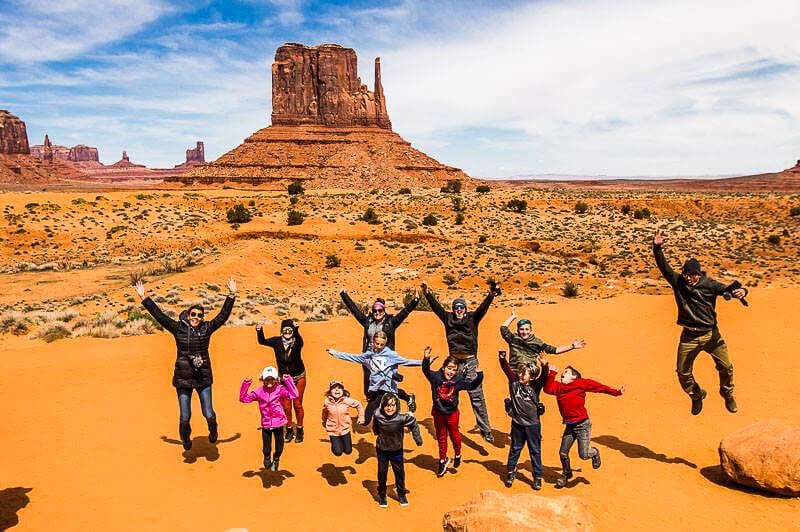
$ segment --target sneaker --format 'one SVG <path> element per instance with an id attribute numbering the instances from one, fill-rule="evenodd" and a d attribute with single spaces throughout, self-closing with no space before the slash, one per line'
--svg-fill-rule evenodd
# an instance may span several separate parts
<path id="1" fill-rule="evenodd" d="M 730 396 L 725 396 L 725 406 L 727 410 L 731 413 L 735 413 L 738 411 L 738 407 L 733 395 L 728 395 Z"/>
<path id="2" fill-rule="evenodd" d="M 540 477 L 535 477 L 534 480 L 533 485 L 533 489 L 537 491 L 541 490 L 542 488 L 542 478 Z"/>
<path id="3" fill-rule="evenodd" d="M 284 439 L 285 443 L 289 443 L 293 440 L 294 436 L 294 433 L 292 428 L 287 428 L 285 432 Z"/>
<path id="4" fill-rule="evenodd" d="M 512 471 L 508 471 L 507 476 L 505 483 L 506 487 L 511 487 L 515 479 L 515 472 L 513 469 Z"/>
<path id="5" fill-rule="evenodd" d="M 295 441 L 297 443 L 302 443 L 304 439 L 304 430 L 302 426 L 298 426 Z"/>
<path id="6" fill-rule="evenodd" d="M 276 459 L 271 463 L 271 471 L 276 472 L 279 470 L 279 461 L 280 460 Z"/>
<path id="7" fill-rule="evenodd" d="M 416 412 L 417 406 L 415 398 L 415 394 L 411 393 L 410 395 L 409 393 L 408 408 L 411 413 Z"/>
<path id="8" fill-rule="evenodd" d="M 450 462 L 450 458 L 447 458 L 443 461 L 439 461 L 438 467 L 437 476 L 440 477 L 444 476 L 447 470 L 447 468 Z"/>
<path id="9" fill-rule="evenodd" d="M 387 508 L 388 506 L 387 499 L 385 495 L 381 495 L 380 497 L 379 495 L 379 506 L 382 508 Z"/>
<path id="10" fill-rule="evenodd" d="M 692 415 L 698 415 L 702 411 L 703 405 L 703 400 L 707 397 L 707 392 L 701 389 L 700 394 L 697 396 L 692 397 L 692 404 L 691 411 Z"/>
<path id="11" fill-rule="evenodd" d="M 483 432 L 482 430 L 481 434 L 484 440 L 489 443 L 493 443 L 494 441 L 493 435 L 491 431 Z"/>
<path id="12" fill-rule="evenodd" d="M 599 451 L 596 447 L 592 447 L 592 448 L 597 453 L 591 457 L 591 461 L 593 469 L 599 469 L 601 466 L 601 460 Z"/>
<path id="13" fill-rule="evenodd" d="M 453 463 L 453 468 L 458 469 L 458 468 L 461 464 L 461 457 L 460 455 L 456 455 L 454 458 Z"/>
<path id="14" fill-rule="evenodd" d="M 409 502 L 405 493 L 400 493 L 402 494 L 398 494 L 398 499 L 400 506 L 408 506 Z"/>
<path id="15" fill-rule="evenodd" d="M 555 487 L 559 489 L 564 488 L 569 480 L 573 475 L 571 470 L 566 471 L 561 473 L 563 474 L 556 480 Z"/>
<path id="16" fill-rule="evenodd" d="M 272 463 L 271 459 L 267 458 L 264 458 L 263 465 L 265 470 L 271 469 L 272 467 Z"/>

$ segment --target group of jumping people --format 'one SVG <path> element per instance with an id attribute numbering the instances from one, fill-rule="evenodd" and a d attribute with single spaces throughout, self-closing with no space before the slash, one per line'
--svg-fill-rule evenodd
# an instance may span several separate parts
<path id="1" fill-rule="evenodd" d="M 422 360 L 401 357 L 395 350 L 396 330 L 420 302 L 419 292 L 395 315 L 387 313 L 385 300 L 377 298 L 366 313 L 342 290 L 342 302 L 363 328 L 362 353 L 351 354 L 327 348 L 330 356 L 362 365 L 365 405 L 352 397 L 342 380 L 331 380 L 321 410 L 321 422 L 329 437 L 332 454 L 339 456 L 352 454 L 352 412 L 360 425 L 371 426 L 376 438 L 378 470 L 378 497 L 380 506 L 387 507 L 387 479 L 389 466 L 393 469 L 399 504 L 408 505 L 404 468 L 403 439 L 407 428 L 418 446 L 423 443 L 415 412 L 416 395 L 400 388 L 399 366 L 420 366 L 431 387 L 433 423 L 439 450 L 437 476 L 443 476 L 461 465 L 462 440 L 460 431 L 459 392 L 467 391 L 479 431 L 488 443 L 494 439 L 482 386 L 485 377 L 478 364 L 478 326 L 501 289 L 492 281 L 487 295 L 474 311 L 469 311 L 464 297 L 455 298 L 447 312 L 424 281 L 420 291 L 443 325 L 449 352 L 438 370 L 433 369 L 432 349 L 426 346 Z M 542 391 L 555 397 L 564 427 L 559 453 L 562 471 L 554 486 L 564 488 L 572 476 L 569 452 L 577 439 L 579 457 L 597 469 L 601 466 L 600 451 L 591 445 L 591 421 L 584 402 L 587 391 L 622 396 L 626 387 L 613 388 L 584 377 L 574 366 L 566 366 L 560 375 L 548 357 L 587 346 L 582 338 L 561 346 L 548 345 L 534 334 L 530 319 L 518 319 L 514 309 L 499 331 L 509 350 L 499 350 L 498 364 L 509 382 L 505 410 L 510 419 L 510 444 L 505 485 L 513 485 L 521 452 L 527 445 L 532 464 L 534 490 L 542 489 L 541 422 L 545 407 L 540 398 Z M 664 235 L 658 230 L 652 240 L 656 265 L 673 290 L 678 309 L 678 324 L 683 327 L 678 348 L 676 370 L 681 387 L 692 398 L 691 414 L 699 415 L 706 393 L 695 381 L 692 371 L 694 360 L 704 350 L 714 358 L 726 407 L 730 412 L 738 411 L 733 395 L 733 367 L 717 325 L 716 298 L 737 299 L 746 305 L 747 289 L 737 282 L 726 285 L 707 277 L 696 258 L 687 260 L 679 274 L 669 266 L 663 253 Z M 257 343 L 273 349 L 277 367 L 267 366 L 260 375 L 261 384 L 251 391 L 252 381 L 245 378 L 240 389 L 240 402 L 257 402 L 261 415 L 263 467 L 277 472 L 285 443 L 305 440 L 303 399 L 307 372 L 302 358 L 303 340 L 297 322 L 286 318 L 280 325 L 280 335 L 267 338 L 261 325 L 256 326 Z M 211 402 L 213 376 L 208 348 L 211 336 L 229 318 L 236 298 L 236 282 L 231 278 L 222 310 L 213 318 L 205 321 L 205 308 L 194 304 L 173 320 L 148 296 L 141 280 L 134 287 L 154 319 L 175 337 L 177 352 L 173 377 L 179 404 L 179 434 L 184 449 L 191 449 L 191 394 L 197 392 L 208 427 L 208 439 L 213 445 L 218 439 L 218 421 Z M 454 448 L 452 461 L 448 455 L 448 438 Z M 408 413 L 401 412 L 401 401 L 407 403 Z M 516 333 L 509 328 L 516 320 Z"/>

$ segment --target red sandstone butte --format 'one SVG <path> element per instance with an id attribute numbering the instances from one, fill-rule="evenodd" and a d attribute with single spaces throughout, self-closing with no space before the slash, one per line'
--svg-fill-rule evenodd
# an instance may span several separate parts
<path id="1" fill-rule="evenodd" d="M 0 153 L 9 155 L 20 154 L 30 154 L 30 150 L 25 123 L 19 118 L 6 110 L 0 110 Z"/>

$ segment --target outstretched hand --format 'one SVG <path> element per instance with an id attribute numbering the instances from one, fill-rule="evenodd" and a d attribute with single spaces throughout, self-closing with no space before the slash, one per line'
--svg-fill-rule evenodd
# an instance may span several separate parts
<path id="1" fill-rule="evenodd" d="M 738 288 L 734 290 L 731 293 L 732 296 L 737 299 L 741 299 L 746 296 L 746 290 L 742 288 Z"/>
<path id="2" fill-rule="evenodd" d="M 586 345 L 586 341 L 582 339 L 578 339 L 574 341 L 573 341 L 571 345 L 573 349 L 580 349 L 585 347 Z"/>
<path id="3" fill-rule="evenodd" d="M 418 300 L 417 301 L 420 299 L 419 290 L 420 289 L 415 289 L 414 294 L 414 300 Z"/>
<path id="4" fill-rule="evenodd" d="M 243 380 L 243 384 L 247 384 L 248 386 L 252 384 L 252 379 L 248 378 L 246 378 Z"/>
<path id="5" fill-rule="evenodd" d="M 516 319 L 517 318 L 516 309 L 513 307 L 512 306 L 511 317 L 512 319 Z"/>
<path id="6" fill-rule="evenodd" d="M 258 331 L 262 331 L 263 329 L 263 323 L 257 323 L 255 326 L 256 330 Z"/>
<path id="7" fill-rule="evenodd" d="M 143 281 L 140 279 L 134 284 L 134 288 L 138 295 L 139 295 L 140 299 L 144 299 L 145 295 L 145 289 Z"/>
<path id="8" fill-rule="evenodd" d="M 661 229 L 656 229 L 656 231 L 653 238 L 653 244 L 656 246 L 661 246 L 665 242 L 665 238 L 663 233 L 662 233 Z"/>
<path id="9" fill-rule="evenodd" d="M 334 349 L 330 348 L 326 348 L 326 352 L 330 355 L 333 355 L 335 351 Z"/>
<path id="10" fill-rule="evenodd" d="M 432 354 L 432 350 L 431 346 L 426 346 L 424 349 L 423 357 L 426 359 L 430 359 L 430 358 Z"/>
<path id="11" fill-rule="evenodd" d="M 624 394 L 626 389 L 626 385 L 623 384 L 619 389 L 620 393 L 620 395 L 622 395 Z"/>
<path id="12" fill-rule="evenodd" d="M 422 291 L 424 294 L 428 293 L 428 289 L 429 291 L 427 280 L 423 280 L 421 283 L 421 287 Z"/>
<path id="13" fill-rule="evenodd" d="M 235 295 L 236 291 L 236 283 L 234 279 L 233 278 L 229 278 L 227 282 L 227 285 L 229 292 L 230 295 Z"/>

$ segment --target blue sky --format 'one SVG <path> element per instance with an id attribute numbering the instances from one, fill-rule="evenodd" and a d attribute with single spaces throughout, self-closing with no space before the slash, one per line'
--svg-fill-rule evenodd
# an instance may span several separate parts
<path id="1" fill-rule="evenodd" d="M 282 42 L 337 43 L 357 49 L 362 80 L 372 87 L 372 59 L 381 55 L 388 109 L 396 131 L 422 150 L 479 178 L 528 174 L 663 176 L 761 173 L 791 166 L 800 156 L 800 43 L 796 36 L 800 5 L 796 0 L 703 0 L 558 0 L 482 2 L 440 0 L 356 1 L 250 0 L 223 2 L 196 0 L 28 0 L 6 0 L 0 4 L 0 105 L 26 120 L 31 143 L 40 143 L 45 131 L 55 143 L 99 146 L 102 161 L 112 163 L 125 148 L 134 161 L 153 166 L 173 166 L 197 139 L 205 140 L 208 159 L 219 156 L 270 121 L 270 62 Z"/>

